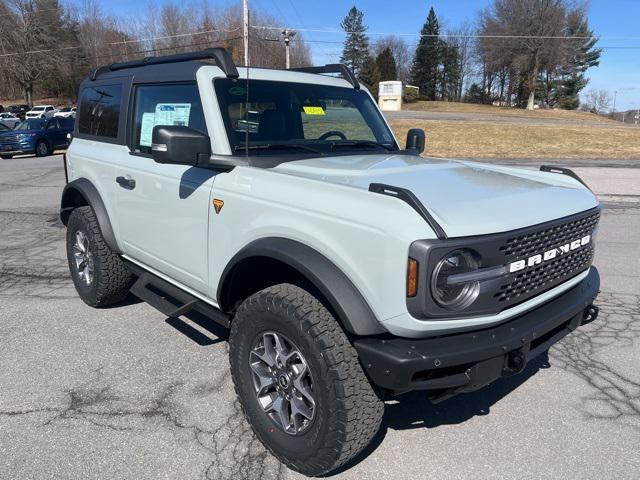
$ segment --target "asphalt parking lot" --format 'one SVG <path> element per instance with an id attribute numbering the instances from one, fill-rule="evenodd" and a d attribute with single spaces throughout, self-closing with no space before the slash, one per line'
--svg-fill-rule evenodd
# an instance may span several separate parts
<path id="1" fill-rule="evenodd" d="M 132 298 L 118 307 L 99 310 L 88 308 L 76 295 L 68 275 L 64 249 L 64 229 L 58 220 L 59 197 L 64 181 L 61 157 L 19 158 L 0 161 L 0 479 L 159 479 L 244 479 L 299 478 L 266 453 L 242 419 L 229 376 L 225 332 L 213 323 L 198 317 L 169 320 L 154 309 Z M 587 479 L 637 479 L 640 471 L 640 187 L 640 168 L 626 168 L 624 161 L 594 168 L 583 162 L 575 169 L 595 190 L 605 207 L 598 237 L 596 263 L 603 277 L 599 320 L 578 330 L 531 364 L 520 377 L 502 380 L 480 391 L 433 406 L 418 392 L 388 402 L 381 432 L 363 456 L 334 477 L 348 479 L 582 478 Z"/>

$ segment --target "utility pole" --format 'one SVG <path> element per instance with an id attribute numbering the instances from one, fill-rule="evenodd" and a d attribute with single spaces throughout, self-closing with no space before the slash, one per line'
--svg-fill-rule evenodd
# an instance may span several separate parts
<path id="1" fill-rule="evenodd" d="M 243 0 L 243 31 L 244 53 L 244 61 L 246 66 L 249 67 L 249 15 L 248 0 Z"/>
<path id="2" fill-rule="evenodd" d="M 296 31 L 291 31 L 287 29 L 282 30 L 282 34 L 284 37 L 285 46 L 286 62 L 286 69 L 290 69 L 290 43 L 292 38 L 296 35 Z"/>

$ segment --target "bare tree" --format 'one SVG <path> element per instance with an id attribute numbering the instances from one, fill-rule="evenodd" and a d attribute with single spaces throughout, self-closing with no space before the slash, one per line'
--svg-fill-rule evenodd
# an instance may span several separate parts
<path id="1" fill-rule="evenodd" d="M 610 108 L 612 101 L 611 95 L 609 91 L 602 89 L 592 89 L 587 91 L 584 98 L 583 107 L 587 110 L 597 114 L 601 114 L 607 112 Z"/>
<path id="2" fill-rule="evenodd" d="M 396 66 L 397 75 L 398 79 L 404 82 L 408 81 L 411 65 L 412 55 L 406 42 L 402 37 L 395 35 L 388 35 L 378 39 L 373 45 L 373 51 L 375 58 L 387 47 L 391 50 Z"/>
<path id="3" fill-rule="evenodd" d="M 476 30 L 468 23 L 464 23 L 460 28 L 448 31 L 447 43 L 456 49 L 458 66 L 458 82 L 456 96 L 456 100 L 460 101 L 462 97 L 465 85 L 472 73 L 473 67 L 475 44 L 474 35 Z"/>
<path id="4" fill-rule="evenodd" d="M 535 95 L 539 73 L 546 69 L 554 69 L 563 62 L 563 43 L 560 39 L 564 34 L 565 17 L 566 13 L 565 0 L 494 0 L 493 5 L 481 14 L 480 33 L 485 36 L 480 42 L 488 69 L 493 70 L 508 63 L 510 68 L 521 73 L 526 79 L 528 94 L 527 109 L 534 109 Z"/>

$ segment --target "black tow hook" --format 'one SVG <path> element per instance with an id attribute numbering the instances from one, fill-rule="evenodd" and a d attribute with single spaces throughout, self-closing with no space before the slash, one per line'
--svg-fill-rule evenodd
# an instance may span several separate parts
<path id="1" fill-rule="evenodd" d="M 583 316 L 582 320 L 581 325 L 584 325 L 592 322 L 597 319 L 597 318 L 599 314 L 599 307 L 596 306 L 592 304 L 585 308 L 583 312 Z"/>
<path id="2" fill-rule="evenodd" d="M 506 354 L 505 361 L 502 374 L 505 376 L 509 376 L 517 374 L 523 371 L 526 365 L 526 356 L 522 349 L 514 350 Z"/>

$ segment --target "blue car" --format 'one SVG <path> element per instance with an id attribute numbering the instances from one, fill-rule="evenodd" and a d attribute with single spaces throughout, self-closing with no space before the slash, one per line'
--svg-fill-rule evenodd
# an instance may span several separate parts
<path id="1" fill-rule="evenodd" d="M 56 149 L 67 148 L 69 144 L 68 134 L 73 132 L 74 124 L 74 118 L 54 117 L 49 119 L 26 119 L 19 124 L 12 130 L 4 130 L 0 131 L 0 157 L 4 159 L 10 158 L 15 155 L 30 154 L 34 154 L 37 156 L 44 156 L 49 155 Z"/>

